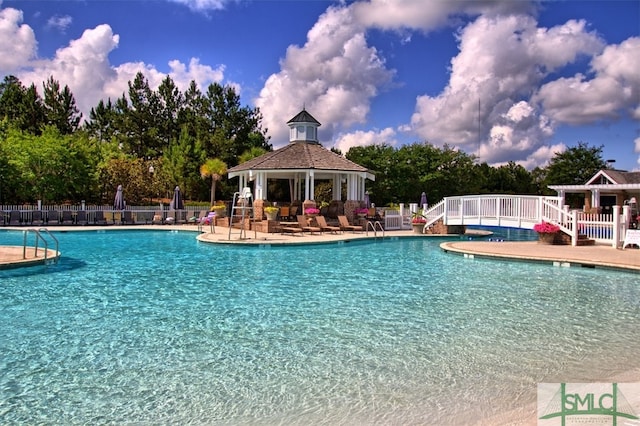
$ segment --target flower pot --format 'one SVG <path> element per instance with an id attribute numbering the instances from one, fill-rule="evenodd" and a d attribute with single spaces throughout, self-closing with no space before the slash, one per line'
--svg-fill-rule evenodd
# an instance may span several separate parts
<path id="1" fill-rule="evenodd" d="M 557 233 L 538 233 L 539 238 L 538 243 L 541 244 L 553 245 L 555 241 Z"/>
<path id="2" fill-rule="evenodd" d="M 266 212 L 265 210 L 265 215 L 268 221 L 273 221 L 277 220 L 278 212 L 279 211 L 271 212 Z"/>
<path id="3" fill-rule="evenodd" d="M 424 228 L 424 223 L 414 223 L 413 225 L 412 223 L 413 231 L 414 233 L 419 234 L 423 234 Z"/>

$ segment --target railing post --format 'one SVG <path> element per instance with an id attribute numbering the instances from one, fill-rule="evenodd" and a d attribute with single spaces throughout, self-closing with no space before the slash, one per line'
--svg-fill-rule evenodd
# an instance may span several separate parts
<path id="1" fill-rule="evenodd" d="M 620 229 L 621 231 L 621 223 L 620 206 L 614 204 L 613 209 L 613 229 L 612 236 L 613 240 L 612 243 L 612 247 L 617 249 L 619 246 L 621 234 Z"/>
<path id="2" fill-rule="evenodd" d="M 578 211 L 574 209 L 571 213 L 572 220 L 571 221 L 571 242 L 572 246 L 577 246 L 578 242 Z"/>
<path id="3" fill-rule="evenodd" d="M 444 197 L 443 202 L 443 224 L 445 224 L 446 225 L 448 221 L 448 197 Z"/>

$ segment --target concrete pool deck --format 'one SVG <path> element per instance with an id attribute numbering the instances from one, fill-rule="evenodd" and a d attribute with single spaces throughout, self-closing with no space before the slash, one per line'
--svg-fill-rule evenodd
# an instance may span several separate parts
<path id="1" fill-rule="evenodd" d="M 468 258 L 489 258 L 550 263 L 557 266 L 573 266 L 611 268 L 640 273 L 640 250 L 631 248 L 620 250 L 607 245 L 583 246 L 575 247 L 563 245 L 544 245 L 533 241 L 521 242 L 473 241 L 461 240 L 443 242 L 440 246 L 445 252 L 462 255 Z M 348 232 L 333 234 L 326 232 L 322 234 L 299 233 L 293 234 L 265 233 L 246 231 L 247 239 L 239 240 L 239 230 L 233 230 L 229 240 L 229 229 L 224 227 L 215 227 L 215 233 L 209 232 L 211 227 L 204 227 L 198 236 L 198 240 L 206 243 L 244 245 L 280 245 L 334 243 L 341 241 L 361 240 L 375 237 L 373 232 Z M 121 230 L 154 230 L 198 232 L 198 225 L 136 225 L 122 226 L 118 225 L 96 226 L 57 226 L 47 228 L 53 232 L 112 231 Z M 27 257 L 23 258 L 23 246 L 0 246 L 0 269 L 12 267 L 28 266 L 44 263 L 44 255 L 42 247 L 36 257 L 33 252 L 33 248 L 27 247 Z M 385 231 L 385 237 L 420 237 L 411 230 Z M 444 235 L 423 235 L 424 238 L 451 238 Z M 26 227 L 5 227 L 1 229 L 23 231 Z M 55 250 L 48 249 L 47 260 L 56 256 Z M 65 247 L 60 247 L 62 253 Z"/>

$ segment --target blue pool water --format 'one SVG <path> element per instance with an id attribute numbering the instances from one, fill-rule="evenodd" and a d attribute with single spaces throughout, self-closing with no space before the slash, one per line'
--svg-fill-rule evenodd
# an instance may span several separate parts
<path id="1" fill-rule="evenodd" d="M 465 424 L 535 402 L 537 382 L 600 381 L 638 365 L 640 318 L 640 276 L 631 274 L 582 268 L 555 268 L 549 265 L 465 259 L 439 250 L 440 239 L 416 238 L 380 242 L 286 248 L 248 248 L 215 246 L 196 242 L 194 234 L 150 231 L 104 232 L 56 233 L 64 256 L 59 265 L 0 272 L 0 424 L 250 424 L 254 425 L 363 424 Z M 22 233 L 0 231 L 0 244 L 21 244 Z"/>

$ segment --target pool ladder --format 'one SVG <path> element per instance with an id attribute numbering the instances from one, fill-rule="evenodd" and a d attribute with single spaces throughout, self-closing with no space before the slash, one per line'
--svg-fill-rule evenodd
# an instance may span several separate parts
<path id="1" fill-rule="evenodd" d="M 371 226 L 371 228 L 374 233 L 374 237 L 377 238 L 377 232 L 378 228 L 382 233 L 382 237 L 384 237 L 385 233 L 385 231 L 380 221 L 368 221 L 365 228 L 366 230 L 366 235 L 368 236 L 369 229 Z"/>
<path id="2" fill-rule="evenodd" d="M 38 243 L 40 239 L 44 245 L 44 258 L 45 264 L 47 264 L 48 250 L 48 243 L 47 239 L 43 235 L 43 233 L 52 239 L 55 244 L 55 249 L 56 255 L 54 258 L 54 263 L 57 263 L 59 258 L 59 243 L 57 239 L 50 232 L 47 228 L 41 228 L 37 229 L 31 228 L 23 232 L 23 259 L 26 259 L 27 237 L 29 232 L 32 232 L 35 236 L 35 248 L 34 257 L 37 257 L 38 253 Z"/>

